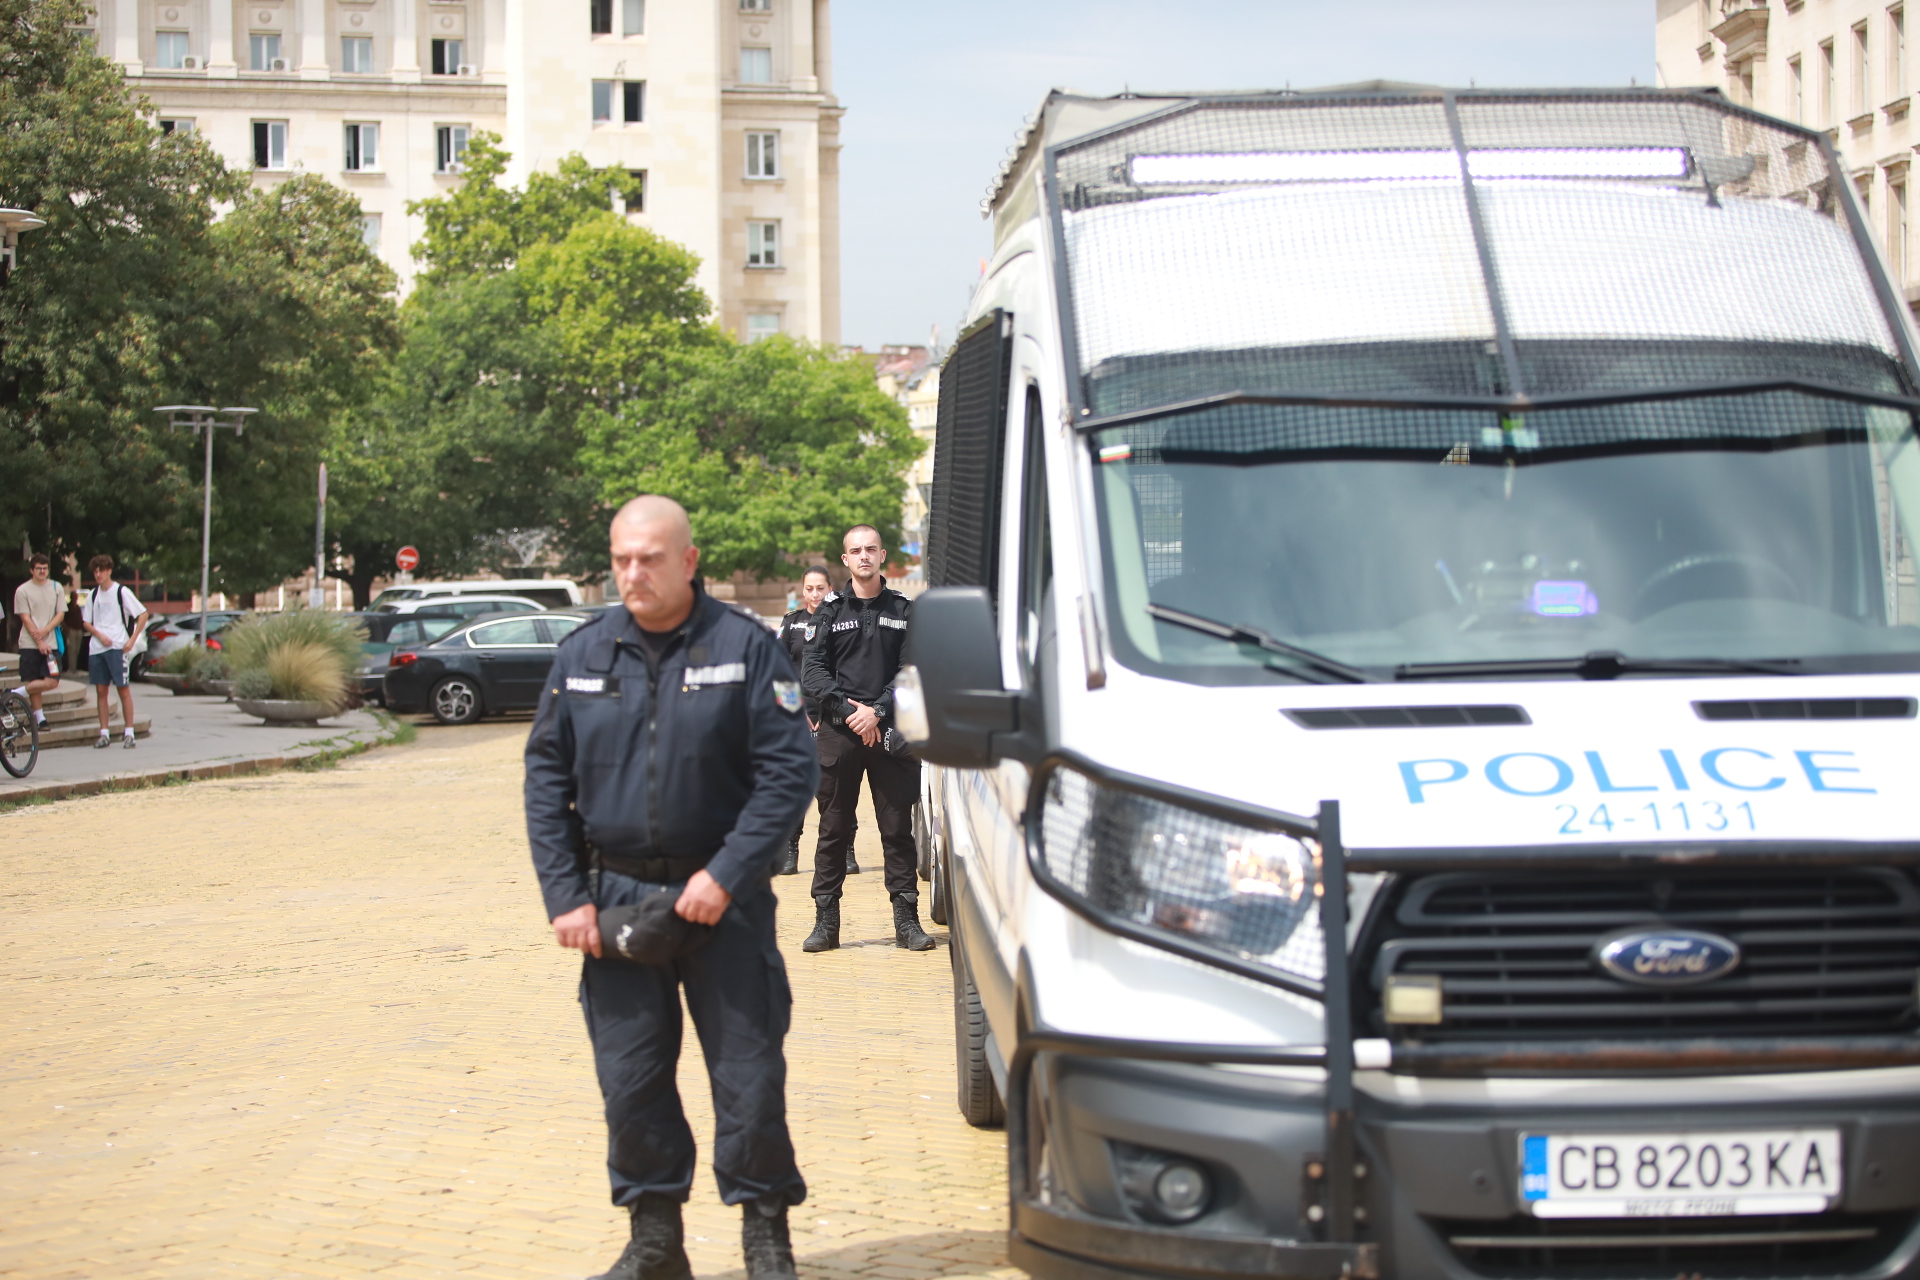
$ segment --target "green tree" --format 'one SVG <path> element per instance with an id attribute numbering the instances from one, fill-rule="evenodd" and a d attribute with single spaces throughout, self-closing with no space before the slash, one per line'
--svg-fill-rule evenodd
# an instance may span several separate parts
<path id="1" fill-rule="evenodd" d="M 701 352 L 682 379 L 652 395 L 630 399 L 614 413 L 595 408 L 589 415 L 582 461 L 609 506 L 646 491 L 672 495 L 688 509 L 706 573 L 719 578 L 743 570 L 763 579 L 792 572 L 789 555 L 834 547 L 847 526 L 873 523 L 889 547 L 899 544 L 902 474 L 925 447 L 910 431 L 903 408 L 877 389 L 867 366 L 820 347 L 777 337 L 747 345 L 729 343 Z"/>
<path id="2" fill-rule="evenodd" d="M 8 458 L 7 483 L 0 487 L 0 546 L 86 554 L 104 550 L 185 583 L 198 581 L 201 464 L 197 440 L 170 433 L 151 407 L 165 402 L 248 404 L 264 410 L 242 441 L 223 436 L 216 450 L 214 547 L 222 589 L 244 591 L 268 585 L 306 562 L 311 543 L 313 474 L 340 416 L 375 387 L 397 335 L 390 274 L 361 242 L 357 201 L 316 178 L 294 178 L 270 190 L 255 190 L 250 175 L 229 170 L 195 134 L 162 135 L 116 65 L 96 55 L 74 26 L 91 22 L 90 7 L 78 0 L 0 0 L 0 203 L 33 209 L 48 225 L 22 239 L 19 268 L 0 292 L 0 453 Z"/>

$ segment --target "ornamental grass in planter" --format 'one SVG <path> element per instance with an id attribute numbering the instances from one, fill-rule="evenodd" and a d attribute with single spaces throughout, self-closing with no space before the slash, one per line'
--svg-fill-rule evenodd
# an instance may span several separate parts
<path id="1" fill-rule="evenodd" d="M 325 714 L 335 714 L 349 704 L 349 675 L 360 654 L 365 635 L 363 629 L 341 615 L 315 610 L 297 610 L 284 613 L 255 615 L 230 626 L 223 636 L 225 651 L 235 673 L 235 701 L 302 703 L 326 708 Z"/>

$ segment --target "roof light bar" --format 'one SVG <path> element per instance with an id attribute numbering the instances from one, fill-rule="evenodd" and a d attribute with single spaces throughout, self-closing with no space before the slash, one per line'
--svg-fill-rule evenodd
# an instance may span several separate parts
<path id="1" fill-rule="evenodd" d="M 1293 152 L 1221 154 L 1140 155 L 1130 158 L 1130 180 L 1137 185 L 1201 185 L 1251 183 L 1403 180 L 1458 180 L 1459 158 L 1452 150 L 1408 150 L 1404 151 Z M 1534 178 L 1684 178 L 1688 173 L 1687 152 L 1680 148 L 1562 148 L 1469 150 L 1468 169 L 1475 179 Z"/>

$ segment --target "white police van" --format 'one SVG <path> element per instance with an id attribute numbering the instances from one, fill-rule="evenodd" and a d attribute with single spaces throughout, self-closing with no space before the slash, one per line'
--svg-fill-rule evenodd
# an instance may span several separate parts
<path id="1" fill-rule="evenodd" d="M 921 813 L 937 915 L 951 924 L 960 1104 L 970 1122 L 1008 1126 L 1011 1259 L 1042 1277 L 1920 1276 L 1920 804 L 1920 644 L 1912 552 L 1920 509 L 1920 370 L 1913 327 L 1827 138 L 1694 92 L 1458 92 L 1374 86 L 1315 94 L 1049 99 L 987 202 L 997 246 L 942 380 L 926 593 L 914 608 L 900 718 L 927 762 Z"/>

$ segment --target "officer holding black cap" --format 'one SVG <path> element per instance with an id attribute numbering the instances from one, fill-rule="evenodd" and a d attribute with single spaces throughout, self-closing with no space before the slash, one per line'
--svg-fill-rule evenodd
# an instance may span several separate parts
<path id="1" fill-rule="evenodd" d="M 893 725 L 893 686 L 901 666 L 910 600 L 884 584 L 886 554 L 877 530 L 862 524 L 844 534 L 842 559 L 852 575 L 846 589 L 827 598 L 817 613 L 802 668 L 806 694 L 818 700 L 823 718 L 817 737 L 821 773 L 820 826 L 812 891 L 816 902 L 816 927 L 801 946 L 807 953 L 831 950 L 839 946 L 840 904 L 845 872 L 843 858 L 852 847 L 855 808 L 863 775 L 869 784 L 883 849 L 885 885 L 893 906 L 896 945 L 919 952 L 935 945 L 917 919 L 917 856 L 910 815 L 919 795 L 919 769 Z"/>
<path id="2" fill-rule="evenodd" d="M 825 598 L 832 593 L 831 579 L 825 566 L 816 565 L 806 569 L 802 578 L 801 607 L 791 610 L 782 619 L 777 632 L 797 670 L 802 668 L 806 643 L 812 638 L 817 611 Z M 784 875 L 797 874 L 801 839 L 804 827 L 803 822 L 792 833 L 787 851 L 776 874 Z M 818 701 L 810 696 L 803 697 L 809 725 L 817 732 L 821 718 Z M 846 874 L 861 873 L 850 842 L 846 852 Z"/>
<path id="3" fill-rule="evenodd" d="M 744 1205 L 742 1239 L 749 1280 L 796 1280 L 786 1213 L 806 1195 L 785 1121 L 783 1046 L 792 1000 L 776 943 L 770 874 L 817 784 L 818 770 L 797 676 L 780 642 L 757 617 L 715 600 L 701 589 L 687 514 L 671 499 L 646 495 L 623 506 L 610 530 L 613 573 L 623 603 L 575 630 L 559 648 L 526 748 L 525 806 L 533 858 L 558 943 L 585 953 L 580 991 L 606 1111 L 612 1199 L 631 1213 L 631 1241 L 603 1280 L 691 1280 L 680 1215 L 694 1176 L 695 1149 L 675 1085 L 682 989 L 706 1058 L 715 1112 L 714 1173 L 724 1203 Z"/>

